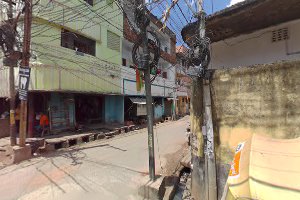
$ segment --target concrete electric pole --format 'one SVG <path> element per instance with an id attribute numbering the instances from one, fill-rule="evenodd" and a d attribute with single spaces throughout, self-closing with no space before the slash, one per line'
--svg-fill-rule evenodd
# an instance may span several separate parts
<path id="1" fill-rule="evenodd" d="M 19 14 L 14 20 L 13 15 L 13 6 L 16 4 L 11 0 L 6 0 L 5 3 L 8 3 L 7 16 L 8 19 L 6 20 L 3 19 L 3 23 L 0 27 L 0 45 L 2 48 L 4 54 L 3 63 L 5 66 L 9 66 L 9 90 L 10 96 L 9 94 L 10 106 L 10 142 L 11 146 L 17 145 L 16 144 L 16 134 L 15 111 L 15 85 L 14 72 L 14 68 L 17 67 L 17 63 L 20 56 L 19 52 L 15 51 L 17 41 L 16 40 L 16 26 L 19 16 Z"/>
<path id="2" fill-rule="evenodd" d="M 151 69 L 150 62 L 150 57 L 151 59 L 148 41 L 148 32 L 147 28 L 150 24 L 150 20 L 147 14 L 147 9 L 146 5 L 145 0 L 136 1 L 135 20 L 136 25 L 139 29 L 139 39 L 138 43 L 137 48 L 142 47 L 142 54 L 137 64 L 139 66 L 138 68 L 144 72 L 145 89 L 146 97 L 147 118 L 148 130 L 148 139 L 149 161 L 149 175 L 151 181 L 155 181 L 155 164 L 154 143 L 153 123 L 154 124 L 153 108 L 151 90 L 151 80 L 150 73 Z M 135 57 L 134 53 L 132 57 Z"/>
<path id="3" fill-rule="evenodd" d="M 143 57 L 142 64 L 144 69 L 145 87 L 146 96 L 147 112 L 148 133 L 148 139 L 149 159 L 149 172 L 150 178 L 153 182 L 155 179 L 155 163 L 154 144 L 153 123 L 154 123 L 153 110 L 152 97 L 151 90 L 150 71 L 149 60 L 150 56 L 148 46 L 147 28 L 146 27 L 144 28 L 146 29 L 142 30 L 143 44 Z"/>
<path id="4" fill-rule="evenodd" d="M 205 177 L 206 193 L 206 198 L 209 200 L 217 200 L 217 186 L 216 169 L 216 165 L 214 151 L 214 140 L 213 123 L 212 119 L 211 100 L 210 86 L 209 82 L 204 83 L 203 90 L 203 105 L 204 129 L 206 133 L 207 139 L 205 147 L 206 147 L 205 152 L 205 168 L 206 174 L 205 172 L 206 179 Z M 203 10 L 203 0 L 198 0 L 198 9 L 199 11 L 198 15 L 199 25 L 199 41 L 206 41 L 205 13 Z M 207 70 L 207 66 L 201 63 L 201 67 L 203 67 L 204 75 Z M 208 65 L 208 63 L 205 64 Z M 205 81 L 205 79 L 202 80 Z M 199 48 L 200 50 L 200 45 Z"/>
<path id="5" fill-rule="evenodd" d="M 16 130 L 15 111 L 15 86 L 14 69 L 17 65 L 17 60 L 11 59 L 9 59 L 10 64 L 9 69 L 9 82 L 10 100 L 10 142 L 11 146 L 15 146 L 17 142 L 16 141 Z M 13 4 L 12 0 L 9 1 L 9 5 L 8 16 L 9 22 L 13 27 Z M 16 37 L 14 36 L 13 36 L 14 38 Z M 13 46 L 15 45 L 14 43 Z"/>
<path id="6" fill-rule="evenodd" d="M 22 67 L 27 68 L 29 69 L 30 53 L 31 32 L 32 14 L 32 0 L 25 0 L 25 6 L 24 27 L 24 34 L 23 43 L 22 60 L 22 64 L 21 62 Z M 25 144 L 27 131 L 27 98 L 23 98 L 19 100 L 21 100 L 20 119 L 20 135 L 19 133 L 20 140 L 19 145 L 24 148 Z M 29 76 L 27 82 L 28 85 L 29 80 Z M 31 72 L 28 69 L 29 73 Z"/>

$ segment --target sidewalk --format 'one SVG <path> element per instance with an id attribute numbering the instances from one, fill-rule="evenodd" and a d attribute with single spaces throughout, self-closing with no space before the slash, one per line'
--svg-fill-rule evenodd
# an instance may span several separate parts
<path id="1" fill-rule="evenodd" d="M 32 154 L 36 153 L 43 153 L 56 150 L 63 148 L 68 148 L 68 147 L 80 144 L 84 142 L 85 143 L 96 140 L 113 137 L 115 135 L 130 132 L 141 127 L 133 125 L 129 126 L 126 126 L 114 124 L 110 125 L 106 124 L 97 124 L 86 128 L 86 130 L 76 131 L 70 131 L 59 133 L 46 135 L 42 138 L 26 138 L 26 144 L 30 144 L 31 148 Z M 13 158 L 12 152 L 10 152 L 10 137 L 0 138 L 0 168 L 5 166 L 4 162 L 5 163 L 9 163 L 9 159 Z M 18 144 L 18 137 L 17 142 Z"/>
<path id="2" fill-rule="evenodd" d="M 77 145 L 90 142 L 97 140 L 108 139 L 120 134 L 125 134 L 134 131 L 146 128 L 148 124 L 126 126 L 118 124 L 93 124 L 93 125 L 86 127 L 82 130 L 74 131 L 68 131 L 54 134 L 46 135 L 42 138 L 26 138 L 26 144 L 30 144 L 32 150 L 32 154 L 37 155 L 34 153 L 41 154 Z M 0 138 L 0 170 L 8 165 L 3 163 L 11 163 L 6 160 L 12 159 L 13 155 L 9 155 L 12 153 L 8 151 L 10 144 L 10 137 Z M 165 124 L 171 121 L 164 121 Z M 156 124 L 161 124 L 160 122 Z"/>

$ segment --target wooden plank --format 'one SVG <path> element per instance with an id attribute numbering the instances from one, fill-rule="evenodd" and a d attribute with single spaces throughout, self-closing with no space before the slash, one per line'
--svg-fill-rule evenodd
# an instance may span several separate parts
<path id="1" fill-rule="evenodd" d="M 204 115 L 205 120 L 207 140 L 206 148 L 207 168 L 208 186 L 208 200 L 217 200 L 217 185 L 216 170 L 216 166 L 214 148 L 214 140 L 213 123 L 212 118 L 211 103 L 211 99 L 210 86 L 208 85 L 204 85 L 204 111 L 205 117 Z"/>

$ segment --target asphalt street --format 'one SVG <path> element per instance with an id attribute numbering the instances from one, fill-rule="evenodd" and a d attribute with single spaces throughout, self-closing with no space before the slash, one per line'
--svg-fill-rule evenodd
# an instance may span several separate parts
<path id="1" fill-rule="evenodd" d="M 75 200 L 84 199 L 88 200 L 93 199 L 142 199 L 138 195 L 138 189 L 148 175 L 148 159 L 147 130 L 144 129 L 115 137 L 108 140 L 101 140 L 88 143 L 68 149 L 45 155 L 40 156 L 16 165 L 8 166 L 0 171 L 0 200 L 13 200 L 18 199 L 25 200 L 53 200 L 62 199 L 66 200 L 70 199 Z M 155 137 L 156 174 L 170 175 L 176 168 L 180 160 L 183 155 L 183 151 L 186 141 L 185 131 L 189 120 L 188 116 L 177 121 L 160 124 L 154 129 Z"/>

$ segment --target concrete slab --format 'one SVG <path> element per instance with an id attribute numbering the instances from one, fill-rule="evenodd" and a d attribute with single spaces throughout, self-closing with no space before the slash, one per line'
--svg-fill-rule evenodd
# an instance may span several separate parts
<path id="1" fill-rule="evenodd" d="M 69 146 L 69 141 L 66 141 L 62 143 L 62 148 L 68 148 Z"/>
<path id="2" fill-rule="evenodd" d="M 105 134 L 103 133 L 101 133 L 97 135 L 97 140 L 104 139 L 105 138 Z"/>
<path id="3" fill-rule="evenodd" d="M 129 126 L 125 126 L 124 128 L 125 132 L 126 133 L 130 131 L 130 130 Z"/>
<path id="4" fill-rule="evenodd" d="M 135 130 L 135 125 L 130 125 L 129 128 L 130 132 L 131 131 Z"/>
<path id="5" fill-rule="evenodd" d="M 46 152 L 55 151 L 55 144 L 53 143 L 48 143 L 47 145 L 46 143 L 45 150 Z"/>
<path id="6" fill-rule="evenodd" d="M 116 135 L 121 133 L 121 129 L 120 128 L 116 128 L 112 131 L 115 132 Z"/>
<path id="7" fill-rule="evenodd" d="M 143 199 L 155 200 L 159 200 L 163 199 L 165 191 L 164 182 L 164 178 L 163 176 L 157 177 L 155 181 L 150 181 L 148 176 L 142 180 L 142 186 L 140 187 L 138 192 L 141 197 L 143 197 Z"/>
<path id="8" fill-rule="evenodd" d="M 12 163 L 18 163 L 22 161 L 30 159 L 32 157 L 31 150 L 31 146 L 28 144 L 26 144 L 25 147 L 13 146 L 12 149 L 13 152 L 12 157 L 13 158 Z"/>
<path id="9" fill-rule="evenodd" d="M 119 131 L 121 133 L 119 134 L 123 134 L 127 131 L 125 130 L 126 128 L 125 127 L 121 127 Z"/>
<path id="10" fill-rule="evenodd" d="M 82 142 L 83 144 L 83 141 L 81 137 L 80 137 L 76 139 L 77 141 L 77 145 L 81 144 Z"/>
<path id="11" fill-rule="evenodd" d="M 96 140 L 95 139 L 94 133 L 93 135 L 90 135 L 89 138 L 89 142 Z"/>

